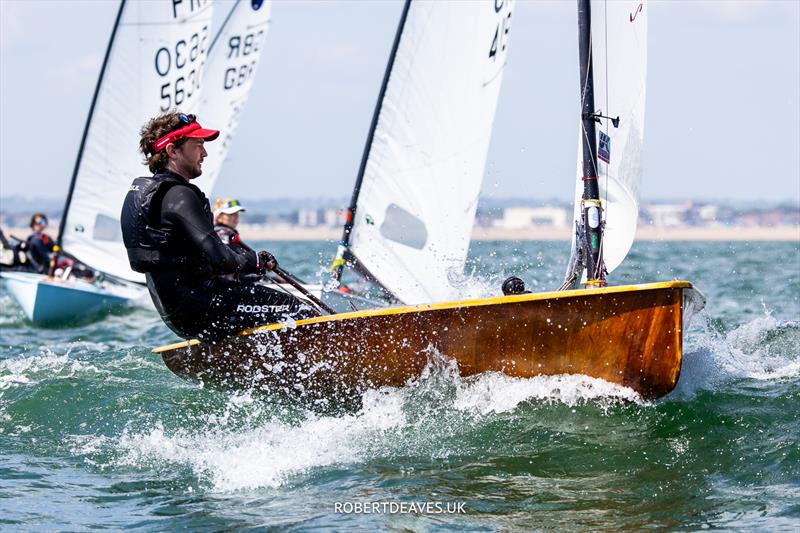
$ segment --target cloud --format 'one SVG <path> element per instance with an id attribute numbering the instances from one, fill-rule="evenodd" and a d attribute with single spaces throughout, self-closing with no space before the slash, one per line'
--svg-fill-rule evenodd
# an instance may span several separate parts
<path id="1" fill-rule="evenodd" d="M 62 83 L 74 85 L 82 84 L 95 79 L 100 69 L 102 62 L 102 55 L 95 52 L 83 56 L 74 61 L 63 64 L 53 69 L 47 73 L 47 79 L 52 82 Z"/>
<path id="2" fill-rule="evenodd" d="M 320 63 L 328 65 L 335 65 L 348 64 L 357 59 L 360 49 L 357 45 L 349 43 L 339 43 L 332 46 L 327 46 L 319 47 L 316 51 L 316 60 Z"/>
<path id="3" fill-rule="evenodd" d="M 22 16 L 19 3 L 12 1 L 0 0 L 0 47 L 5 48 L 10 48 L 19 43 L 20 37 L 24 35 L 23 30 Z"/>
<path id="4" fill-rule="evenodd" d="M 738 0 L 736 1 L 706 1 L 701 4 L 706 12 L 715 17 L 724 21 L 739 22 L 754 21 L 769 16 L 775 16 L 776 10 L 788 8 L 790 12 L 794 1 L 778 2 L 763 0 Z"/>

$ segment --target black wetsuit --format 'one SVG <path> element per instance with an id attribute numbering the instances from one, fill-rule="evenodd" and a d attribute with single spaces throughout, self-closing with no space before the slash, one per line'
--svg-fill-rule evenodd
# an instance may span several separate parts
<path id="1" fill-rule="evenodd" d="M 136 178 L 124 202 L 121 219 L 123 236 L 133 269 L 145 273 L 151 297 L 164 322 L 176 333 L 185 338 L 197 337 L 207 342 L 212 342 L 254 326 L 276 322 L 288 317 L 301 318 L 316 314 L 297 298 L 264 286 L 227 278 L 225 274 L 257 272 L 258 255 L 251 249 L 234 250 L 223 244 L 214 230 L 208 201 L 200 190 L 175 173 L 165 170 L 150 178 Z"/>
<path id="2" fill-rule="evenodd" d="M 54 251 L 55 241 L 46 234 L 34 232 L 27 238 L 27 254 L 31 264 L 36 272 L 40 273 L 44 273 L 48 272 L 50 264 L 51 254 Z"/>
<path id="3" fill-rule="evenodd" d="M 234 228 L 222 223 L 217 222 L 213 228 L 223 243 L 233 247 L 250 248 L 242 242 L 238 231 Z"/>

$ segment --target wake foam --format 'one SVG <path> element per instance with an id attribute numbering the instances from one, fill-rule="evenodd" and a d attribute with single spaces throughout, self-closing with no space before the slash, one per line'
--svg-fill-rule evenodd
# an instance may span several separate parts
<path id="1" fill-rule="evenodd" d="M 274 419 L 249 429 L 241 429 L 224 417 L 215 421 L 215 425 L 196 430 L 180 429 L 169 433 L 159 421 L 150 431 L 137 433 L 125 431 L 116 446 L 124 454 L 118 461 L 122 464 L 140 466 L 155 462 L 177 463 L 189 466 L 200 480 L 209 483 L 214 491 L 227 492 L 264 487 L 278 487 L 288 483 L 294 478 L 317 468 L 363 461 L 365 448 L 359 445 L 359 441 L 403 422 L 399 406 L 390 402 L 380 402 L 357 414 L 338 417 L 317 417 L 310 413 L 299 423 Z"/>
<path id="2" fill-rule="evenodd" d="M 88 372 L 101 373 L 100 369 L 94 365 L 71 358 L 69 349 L 63 354 L 58 354 L 49 349 L 45 349 L 41 355 L 12 358 L 0 360 L 0 391 L 17 386 L 30 384 L 45 379 L 64 379 L 73 377 L 79 373 Z"/>
<path id="3" fill-rule="evenodd" d="M 126 429 L 114 444 L 118 464 L 149 469 L 154 463 L 189 467 L 200 482 L 217 492 L 274 488 L 297 482 L 319 470 L 382 458 L 418 456 L 436 459 L 459 453 L 469 433 L 495 420 L 500 413 L 512 413 L 523 402 L 572 405 L 598 403 L 602 406 L 625 402 L 641 402 L 635 391 L 585 376 L 553 376 L 519 379 L 493 373 L 463 379 L 459 377 L 455 362 L 433 352 L 429 363 L 420 378 L 399 389 L 389 388 L 368 391 L 363 396 L 362 408 L 356 413 L 334 416 L 325 416 L 306 411 L 293 414 L 247 395 L 232 395 L 221 414 L 207 414 L 193 421 L 194 428 L 168 428 L 161 420 L 145 430 Z"/>
<path id="4" fill-rule="evenodd" d="M 690 335 L 684 349 L 683 367 L 676 391 L 671 396 L 691 396 L 700 390 L 718 389 L 733 381 L 742 380 L 773 381 L 797 379 L 800 375 L 800 322 L 778 320 L 766 309 L 765 314 L 737 327 L 726 334 L 715 330 L 708 319 L 701 325 L 702 331 Z"/>

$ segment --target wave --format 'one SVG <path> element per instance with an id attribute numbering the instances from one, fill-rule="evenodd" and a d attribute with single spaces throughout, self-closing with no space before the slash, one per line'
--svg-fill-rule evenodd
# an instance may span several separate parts
<path id="1" fill-rule="evenodd" d="M 768 381 L 780 381 L 796 379 L 800 376 L 800 321 L 778 320 L 766 309 L 764 315 L 743 324 L 728 332 L 720 332 L 708 317 L 701 325 L 701 331 L 689 335 L 684 350 L 683 368 L 676 390 L 670 397 L 690 397 L 700 390 L 716 390 L 731 382 L 743 380 Z"/>
<path id="2" fill-rule="evenodd" d="M 216 492 L 228 492 L 266 487 L 274 488 L 297 482 L 322 470 L 378 459 L 414 456 L 441 458 L 460 453 L 476 442 L 475 435 L 504 416 L 523 416 L 516 411 L 520 406 L 540 403 L 560 405 L 565 408 L 596 403 L 604 410 L 610 405 L 641 401 L 635 391 L 585 376 L 545 376 L 528 379 L 511 378 L 495 373 L 461 379 L 453 362 L 435 353 L 420 378 L 400 389 L 386 388 L 365 392 L 360 411 L 335 416 L 288 409 L 249 394 L 232 394 L 222 410 L 215 414 L 197 414 L 188 427 L 185 419 L 172 428 L 169 420 L 158 420 L 138 429 L 131 421 L 118 438 L 111 440 L 90 440 L 76 445 L 75 453 L 96 453 L 99 448 L 113 449 L 115 466 L 140 468 L 146 470 L 161 466 L 190 468 L 199 482 Z"/>

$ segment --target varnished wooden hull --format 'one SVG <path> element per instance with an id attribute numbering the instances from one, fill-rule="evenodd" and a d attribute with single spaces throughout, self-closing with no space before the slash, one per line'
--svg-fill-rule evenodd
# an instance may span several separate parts
<path id="1" fill-rule="evenodd" d="M 674 389 L 681 370 L 683 322 L 686 308 L 702 308 L 703 298 L 685 281 L 653 284 L 535 294 L 341 314 L 300 321 L 293 329 L 279 325 L 265 326 L 210 346 L 191 341 L 156 349 L 172 372 L 182 377 L 231 386 L 276 388 L 311 400 L 342 401 L 358 397 L 367 389 L 385 386 L 398 387 L 419 376 L 435 351 L 456 361 L 462 377 L 493 371 L 524 378 L 540 375 L 583 374 L 632 388 L 646 398 L 658 398 Z"/>

